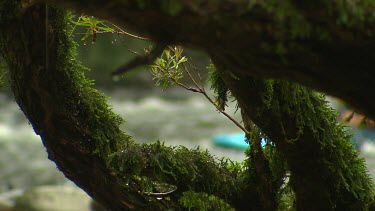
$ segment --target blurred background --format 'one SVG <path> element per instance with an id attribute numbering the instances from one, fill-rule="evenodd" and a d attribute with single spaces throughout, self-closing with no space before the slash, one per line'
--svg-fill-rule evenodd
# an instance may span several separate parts
<path id="1" fill-rule="evenodd" d="M 240 129 L 215 109 L 202 95 L 190 92 L 175 86 L 170 87 L 164 91 L 154 85 L 153 77 L 147 69 L 139 68 L 131 71 L 115 82 L 111 77 L 111 72 L 121 65 L 132 59 L 136 55 L 128 49 L 144 54 L 144 48 L 148 48 L 151 43 L 122 35 L 107 33 L 97 35 L 97 39 L 93 45 L 90 36 L 85 41 L 81 41 L 82 36 L 77 35 L 76 39 L 80 44 L 78 51 L 79 59 L 91 70 L 85 72 L 87 77 L 95 80 L 95 87 L 110 97 L 109 104 L 113 106 L 114 112 L 123 116 L 126 121 L 122 128 L 140 142 L 152 142 L 158 139 L 168 145 L 182 145 L 191 148 L 199 146 L 208 150 L 217 157 L 227 157 L 235 161 L 241 161 L 245 158 L 243 148 L 225 148 L 214 144 L 213 139 L 216 135 L 241 133 Z M 94 206 L 87 195 L 64 177 L 56 168 L 53 162 L 48 160 L 46 152 L 39 137 L 34 133 L 32 128 L 15 102 L 10 91 L 9 84 L 5 83 L 0 90 L 0 210 L 90 210 Z M 342 113 L 340 119 L 347 121 L 355 127 L 347 127 L 355 134 L 353 142 L 367 162 L 370 173 L 375 177 L 375 134 L 370 124 L 362 124 L 363 117 L 355 114 L 351 116 L 351 111 L 341 102 L 332 98 L 327 99 Z M 186 56 L 201 70 L 200 74 L 203 81 L 207 81 L 207 72 L 206 67 L 209 63 L 208 56 L 197 51 L 185 50 Z M 240 122 L 240 112 L 236 112 L 236 103 L 231 101 L 226 111 Z M 208 83 L 206 89 L 211 94 Z"/>

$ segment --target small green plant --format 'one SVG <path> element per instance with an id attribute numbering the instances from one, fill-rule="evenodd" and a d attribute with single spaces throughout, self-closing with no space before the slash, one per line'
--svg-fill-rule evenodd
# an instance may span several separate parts
<path id="1" fill-rule="evenodd" d="M 70 20 L 72 21 L 70 22 L 74 24 L 71 34 L 75 31 L 76 26 L 82 27 L 87 29 L 86 30 L 83 34 L 81 41 L 85 42 L 90 36 L 91 34 L 92 38 L 92 44 L 96 43 L 98 33 L 99 34 L 108 33 L 114 33 L 128 36 L 143 40 L 148 40 L 148 38 L 138 36 L 125 31 L 123 29 L 112 23 L 101 20 L 93 16 L 88 16 L 83 14 L 78 17 L 77 21 Z"/>
<path id="2" fill-rule="evenodd" d="M 207 67 L 211 74 L 210 82 L 213 84 L 212 88 L 217 96 L 213 99 L 209 96 L 204 87 L 204 83 L 198 69 L 189 61 L 187 57 L 183 55 L 183 48 L 180 46 L 168 46 L 163 52 L 161 56 L 156 59 L 153 64 L 149 66 L 155 81 L 156 79 L 156 86 L 161 86 L 163 91 L 171 85 L 177 85 L 187 90 L 204 95 L 207 100 L 221 113 L 233 122 L 242 130 L 247 134 L 249 133 L 240 123 L 227 113 L 225 112 L 227 91 L 225 91 L 225 96 L 223 99 L 222 92 L 218 92 L 213 81 L 220 80 L 220 76 L 217 75 L 213 63 Z M 129 36 L 137 39 L 148 40 L 148 38 L 138 36 L 127 32 L 114 24 L 98 19 L 93 16 L 87 16 L 83 14 L 76 21 L 70 20 L 74 25 L 71 34 L 72 34 L 77 26 L 87 28 L 81 39 L 81 41 L 85 42 L 91 34 L 92 38 L 92 45 L 97 41 L 97 34 L 108 33 L 115 33 Z M 194 86 L 192 87 L 180 82 L 180 80 L 186 74 Z M 197 77 L 193 77 L 193 75 L 189 69 L 195 70 Z M 149 55 L 151 48 L 145 49 L 145 53 Z M 128 48 L 129 51 L 137 55 L 138 53 Z"/>
<path id="3" fill-rule="evenodd" d="M 112 33 L 115 31 L 113 27 L 108 26 L 106 22 L 98 19 L 93 16 L 91 16 L 81 15 L 78 19 L 77 21 L 73 21 L 71 22 L 77 26 L 86 27 L 87 29 L 84 35 L 81 39 L 81 41 L 86 41 L 87 38 L 91 35 L 92 35 L 92 43 L 95 43 L 97 38 L 97 34 L 100 33 Z"/>
<path id="4" fill-rule="evenodd" d="M 163 90 L 164 90 L 171 85 L 176 85 L 181 87 L 189 91 L 202 94 L 217 110 L 233 122 L 237 126 L 247 134 L 250 134 L 241 124 L 225 111 L 225 104 L 226 100 L 219 100 L 222 99 L 221 93 L 218 93 L 215 87 L 215 83 L 213 83 L 212 89 L 214 89 L 216 96 L 216 100 L 209 96 L 209 95 L 205 89 L 204 83 L 197 67 L 184 56 L 183 55 L 183 48 L 179 46 L 175 46 L 173 47 L 169 47 L 165 49 L 161 56 L 155 60 L 154 64 L 150 66 L 151 72 L 154 77 L 157 86 L 161 86 Z M 181 82 L 180 80 L 185 74 L 191 82 L 192 82 L 193 86 L 189 86 Z M 216 73 L 214 65 L 210 65 L 206 68 L 211 72 L 211 75 Z M 193 76 L 191 69 L 195 71 L 196 77 Z M 213 77 L 211 77 L 210 82 L 214 81 Z M 218 81 L 219 80 L 220 76 L 217 76 Z M 227 92 L 225 91 L 225 97 Z"/>
<path id="5" fill-rule="evenodd" d="M 183 48 L 177 46 L 175 47 L 170 47 L 164 50 L 161 56 L 157 58 L 153 65 L 150 65 L 151 72 L 154 77 L 157 86 L 161 86 L 164 91 L 168 86 L 176 84 L 180 86 L 185 86 L 178 81 L 183 77 L 184 69 L 183 64 L 188 61 L 186 57 L 182 56 Z M 183 87 L 189 89 L 189 87 Z M 148 49 L 147 51 L 146 53 L 148 53 Z"/>

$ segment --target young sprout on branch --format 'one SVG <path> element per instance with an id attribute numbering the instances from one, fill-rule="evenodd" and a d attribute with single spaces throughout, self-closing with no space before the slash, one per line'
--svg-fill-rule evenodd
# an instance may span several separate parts
<path id="1" fill-rule="evenodd" d="M 81 41 L 85 42 L 90 35 L 92 36 L 92 44 L 94 44 L 95 43 L 97 38 L 97 34 L 110 33 L 115 33 L 123 35 L 126 35 L 137 39 L 144 40 L 149 40 L 149 38 L 147 38 L 135 35 L 128 32 L 127 32 L 116 25 L 106 21 L 98 19 L 93 16 L 89 16 L 82 14 L 81 15 L 77 21 L 71 21 L 74 25 L 73 30 L 72 28 L 71 34 L 72 34 L 77 26 L 87 28 L 86 32 L 82 33 L 84 35 L 81 39 Z"/>
<path id="2" fill-rule="evenodd" d="M 90 35 L 92 35 L 92 45 L 96 42 L 97 38 L 97 34 L 106 33 L 115 33 L 118 35 L 124 35 L 132 37 L 137 39 L 144 40 L 148 40 L 148 38 L 137 36 L 125 31 L 116 25 L 96 18 L 93 16 L 87 16 L 83 14 L 75 21 L 71 21 L 74 25 L 73 30 L 72 28 L 71 35 L 77 26 L 83 27 L 87 28 L 86 32 L 82 36 L 81 41 L 85 42 Z M 166 44 L 158 44 L 154 49 L 147 54 L 143 56 L 138 56 L 133 60 L 121 66 L 111 73 L 114 77 L 142 65 L 147 65 L 152 64 L 155 59 L 161 54 L 166 46 Z M 123 43 L 127 48 L 131 52 L 137 54 L 136 52 L 127 47 L 125 43 Z"/>
<path id="3" fill-rule="evenodd" d="M 199 73 L 198 69 L 183 55 L 183 48 L 179 46 L 171 47 L 159 42 L 153 49 L 146 49 L 146 55 L 142 56 L 138 55 L 135 59 L 117 68 L 112 74 L 113 76 L 122 74 L 141 65 L 150 65 L 151 72 L 154 77 L 157 86 L 161 86 L 164 91 L 169 85 L 177 85 L 187 90 L 201 94 L 221 113 L 229 119 L 248 135 L 250 133 L 243 126 L 225 111 L 225 102 L 218 100 L 213 100 L 206 92 L 202 78 Z M 97 38 L 97 34 L 106 33 L 116 33 L 119 35 L 126 35 L 137 39 L 148 40 L 148 38 L 138 36 L 127 32 L 114 24 L 95 18 L 95 17 L 82 14 L 77 21 L 71 21 L 74 25 L 71 34 L 72 34 L 77 26 L 88 28 L 81 39 L 84 43 L 91 34 L 92 38 L 92 43 L 94 44 Z M 192 82 L 193 86 L 189 86 L 179 81 L 185 73 L 188 77 L 188 79 Z M 198 79 L 195 79 L 188 68 L 195 70 L 195 73 Z M 136 52 L 128 48 L 130 52 L 137 54 Z"/>
<path id="4" fill-rule="evenodd" d="M 164 90 L 171 85 L 177 85 L 185 89 L 193 92 L 202 94 L 217 110 L 233 122 L 237 126 L 247 134 L 249 133 L 242 125 L 224 110 L 224 106 L 219 101 L 215 101 L 209 96 L 204 87 L 204 84 L 202 78 L 199 73 L 198 68 L 191 63 L 186 57 L 182 55 L 183 51 L 183 48 L 179 46 L 175 46 L 173 47 L 169 47 L 165 49 L 160 57 L 156 59 L 153 65 L 150 65 L 151 72 L 154 77 L 157 86 L 161 86 L 163 90 Z M 180 81 L 184 74 L 188 75 L 188 79 L 192 82 L 193 86 L 186 85 Z M 194 78 L 190 70 L 191 67 L 196 73 L 198 79 Z"/>

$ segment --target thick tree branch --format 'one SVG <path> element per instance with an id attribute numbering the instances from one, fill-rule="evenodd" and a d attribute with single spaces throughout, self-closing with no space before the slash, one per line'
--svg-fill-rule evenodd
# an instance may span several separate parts
<path id="1" fill-rule="evenodd" d="M 159 143 L 139 145 L 134 143 L 131 138 L 119 129 L 122 120 L 110 111 L 104 96 L 90 86 L 90 82 L 85 79 L 80 71 L 81 67 L 74 57 L 74 45 L 66 32 L 68 19 L 64 10 L 38 5 L 32 7 L 19 17 L 14 17 L 11 5 L 5 5 L 10 7 L 8 16 L 9 21 L 1 22 L 2 30 L 0 34 L 1 52 L 9 66 L 12 86 L 16 101 L 33 126 L 36 133 L 40 135 L 47 149 L 49 158 L 53 160 L 66 177 L 74 182 L 96 200 L 111 210 L 127 210 L 131 209 L 142 210 L 163 210 L 170 208 L 178 210 L 183 208 L 179 201 L 187 191 L 193 191 L 205 193 L 233 202 L 232 206 L 237 206 L 234 202 L 238 195 L 240 190 L 237 178 L 239 171 L 229 170 L 230 165 L 216 160 L 206 152 L 199 150 L 189 150 L 185 148 L 170 148 Z M 170 200 L 160 200 L 161 196 L 165 199 Z M 244 203 L 238 200 L 238 204 Z"/>
<path id="2" fill-rule="evenodd" d="M 223 63 L 230 64 L 230 71 L 261 78 L 287 79 L 341 98 L 358 110 L 375 119 L 375 102 L 373 98 L 372 88 L 375 76 L 374 68 L 375 64 L 375 42 L 373 38 L 375 31 L 373 14 L 374 6 L 371 2 L 359 1 L 350 4 L 346 1 L 316 1 L 302 5 L 296 1 L 284 1 L 271 5 L 264 3 L 251 3 L 251 1 L 219 1 L 209 0 L 196 2 L 183 0 L 175 1 L 175 6 L 168 7 L 167 1 L 146 1 L 142 4 L 137 1 L 111 1 L 97 0 L 93 1 L 53 0 L 45 0 L 45 2 L 56 4 L 97 16 L 108 20 L 158 41 L 170 44 L 180 44 L 201 49 L 221 59 Z"/>
<path id="3" fill-rule="evenodd" d="M 291 0 L 269 5 L 265 3 L 249 4 L 249 1 L 196 1 L 180 0 L 169 6 L 165 1 L 103 1 L 44 0 L 49 3 L 63 6 L 107 19 L 147 36 L 160 43 L 177 44 L 199 48 L 211 55 L 226 84 L 238 101 L 245 119 L 251 119 L 275 143 L 277 148 L 286 158 L 291 174 L 292 186 L 296 194 L 297 208 L 303 210 L 357 209 L 365 209 L 374 197 L 371 184 L 362 161 L 351 147 L 348 136 L 340 125 L 336 125 L 336 117 L 324 104 L 322 97 L 300 86 L 284 81 L 260 80 L 265 78 L 288 79 L 340 97 L 347 101 L 370 117 L 375 118 L 375 103 L 371 87 L 375 78 L 373 70 L 375 58 L 374 51 L 372 5 L 360 1 L 347 6 L 344 1 L 317 1 L 304 6 Z M 71 43 L 64 30 L 66 20 L 60 19 L 63 14 L 60 10 L 51 9 L 47 14 L 43 5 L 29 6 L 37 1 L 23 1 L 23 13 L 15 10 L 19 17 L 4 21 L 8 16 L 1 14 L 1 50 L 11 70 L 12 88 L 18 103 L 37 133 L 41 135 L 50 157 L 66 175 L 95 199 L 112 209 L 181 209 L 180 199 L 190 190 L 211 194 L 228 201 L 232 206 L 240 209 L 245 207 L 247 193 L 241 189 L 243 180 L 238 179 L 239 171 L 231 171 L 224 163 L 218 163 L 205 153 L 192 150 L 166 148 L 159 143 L 141 146 L 134 144 L 131 138 L 119 130 L 120 119 L 110 112 L 101 95 L 90 87 L 77 71 L 77 64 L 71 54 Z M 263 185 L 270 188 L 269 195 L 264 195 L 264 201 L 277 196 L 268 178 L 264 178 Z M 158 200 L 152 193 L 170 193 L 171 200 Z M 3 1 L 2 8 L 6 4 L 17 4 L 19 1 Z M 166 184 L 173 187 L 155 191 Z"/>
<path id="4" fill-rule="evenodd" d="M 286 160 L 291 173 L 290 178 L 292 187 L 296 194 L 296 202 L 297 210 L 361 210 L 368 206 L 374 198 L 373 185 L 366 171 L 364 160 L 358 158 L 358 152 L 354 150 L 350 142 L 351 136 L 347 134 L 343 126 L 336 123 L 336 116 L 326 104 L 322 96 L 293 83 L 282 81 L 274 81 L 258 80 L 250 77 L 240 76 L 236 79 L 225 71 L 218 61 L 217 65 L 222 68 L 221 74 L 227 85 L 238 101 L 244 119 L 251 119 L 267 136 L 276 146 L 277 150 L 282 153 Z M 356 169 L 355 173 L 350 169 Z"/>

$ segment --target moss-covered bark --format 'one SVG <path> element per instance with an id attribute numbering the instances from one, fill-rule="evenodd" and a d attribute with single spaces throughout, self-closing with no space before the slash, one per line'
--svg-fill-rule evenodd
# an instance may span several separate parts
<path id="1" fill-rule="evenodd" d="M 18 104 L 33 126 L 36 133 L 40 135 L 51 159 L 63 173 L 96 200 L 112 210 L 144 209 L 148 210 L 152 209 L 161 210 L 172 208 L 177 210 L 189 207 L 209 206 L 216 210 L 223 206 L 228 207 L 237 205 L 230 203 L 237 196 L 240 189 L 237 179 L 240 169 L 231 163 L 217 161 L 207 153 L 200 150 L 189 150 L 185 148 L 172 148 L 164 146 L 160 143 L 140 145 L 134 143 L 131 137 L 120 131 L 119 126 L 122 122 L 121 118 L 114 114 L 105 102 L 105 97 L 90 86 L 90 82 L 83 77 L 82 68 L 74 57 L 75 47 L 69 36 L 68 15 L 64 10 L 40 5 L 36 5 L 20 13 L 21 5 L 16 2 L 1 2 L 1 12 L 8 11 L 1 21 L 1 53 L 9 65 L 12 89 Z M 188 193 L 205 193 L 211 200 L 205 204 L 194 204 L 195 198 Z"/>
<path id="2" fill-rule="evenodd" d="M 285 79 L 295 81 L 309 87 L 341 98 L 358 110 L 375 119 L 375 101 L 371 98 L 375 75 L 373 70 L 375 58 L 374 46 L 375 22 L 374 14 L 375 0 L 368 1 L 340 0 L 336 1 L 322 0 L 303 4 L 293 0 L 277 1 L 251 1 L 247 0 L 229 1 L 208 0 L 194 1 L 179 0 L 173 1 L 166 0 L 152 1 L 147 0 L 137 1 L 99 0 L 91 1 L 79 0 L 43 0 L 56 4 L 97 16 L 106 19 L 158 41 L 171 44 L 180 44 L 201 49 L 231 64 L 231 71 L 258 78 Z"/>
<path id="3" fill-rule="evenodd" d="M 372 29 L 364 30 L 365 26 L 372 23 L 373 18 L 363 6 L 372 6 L 371 2 L 354 4 L 360 14 L 351 11 L 343 1 L 328 3 L 324 1 L 303 5 L 290 1 L 282 3 L 278 1 L 260 2 L 250 5 L 248 1 L 199 1 L 48 1 L 94 14 L 134 28 L 148 35 L 157 41 L 199 47 L 211 55 L 218 69 L 219 76 L 238 101 L 246 127 L 254 131 L 249 135 L 254 146 L 248 153 L 249 158 L 243 168 L 228 161 L 217 161 L 206 152 L 164 146 L 159 142 L 149 145 L 136 145 L 130 137 L 118 129 L 123 120 L 111 112 L 102 94 L 90 87 L 90 81 L 83 78 L 82 68 L 74 57 L 74 46 L 69 35 L 66 11 L 39 4 L 31 6 L 32 1 L 4 1 L 0 2 L 0 52 L 9 66 L 13 91 L 17 102 L 33 126 L 36 133 L 40 135 L 51 159 L 65 175 L 98 201 L 113 210 L 196 209 L 228 210 L 232 207 L 239 210 L 272 210 L 281 206 L 283 183 L 286 171 L 290 171 L 290 184 L 295 194 L 297 210 L 366 210 L 374 197 L 372 183 L 365 171 L 365 165 L 349 142 L 350 137 L 336 121 L 335 113 L 327 107 L 321 95 L 295 84 L 279 80 L 261 80 L 252 76 L 291 79 L 342 97 L 369 115 L 374 118 L 374 104 L 368 91 L 374 77 L 371 68 L 375 59 L 370 47 Z M 257 142 L 263 133 L 274 143 L 263 150 Z M 351 84 L 340 85 L 357 71 L 359 62 L 362 75 Z M 349 22 L 344 16 L 355 17 Z M 298 25 L 309 26 L 301 29 Z"/>
<path id="4" fill-rule="evenodd" d="M 221 74 L 228 87 L 236 98 L 245 119 L 251 119 L 271 141 L 275 144 L 277 149 L 285 159 L 290 173 L 290 183 L 296 195 L 296 204 L 297 210 L 367 210 L 369 205 L 374 199 L 373 184 L 366 171 L 366 167 L 363 159 L 358 158 L 358 153 L 350 143 L 351 136 L 347 133 L 342 125 L 336 123 L 336 113 L 327 106 L 323 96 L 300 86 L 286 81 L 267 81 L 259 80 L 249 77 L 230 74 L 222 69 Z M 264 169 L 269 169 L 266 164 Z M 220 62 L 216 63 L 220 67 Z"/>

